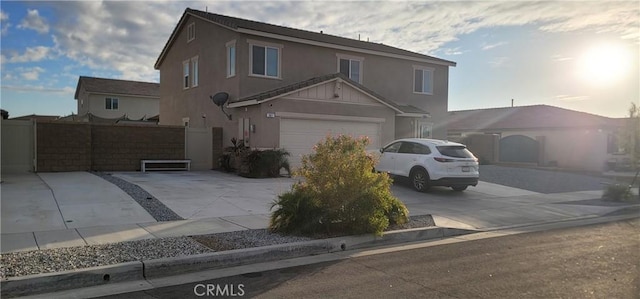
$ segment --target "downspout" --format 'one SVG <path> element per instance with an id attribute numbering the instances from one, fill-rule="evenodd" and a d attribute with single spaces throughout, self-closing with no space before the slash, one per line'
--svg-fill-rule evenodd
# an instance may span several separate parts
<path id="1" fill-rule="evenodd" d="M 33 172 L 37 172 L 38 171 L 37 166 L 37 142 L 37 122 L 35 118 L 31 121 L 33 122 L 33 127 L 34 145 L 33 154 L 34 152 L 33 163 Z"/>

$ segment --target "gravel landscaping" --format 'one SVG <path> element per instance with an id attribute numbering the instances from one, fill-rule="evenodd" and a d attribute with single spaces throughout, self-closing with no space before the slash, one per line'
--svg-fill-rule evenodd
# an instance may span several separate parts
<path id="1" fill-rule="evenodd" d="M 131 241 L 110 244 L 81 246 L 64 248 L 51 249 L 6 253 L 0 256 L 0 279 L 44 273 L 48 273 L 115 264 L 120 263 L 191 255 L 228 250 L 248 248 L 313 240 L 312 238 L 293 236 L 286 236 L 269 232 L 265 229 L 257 229 L 188 237 L 177 237 Z M 389 230 L 435 226 L 431 215 L 412 216 L 410 222 L 401 226 L 390 227 Z"/>
<path id="2" fill-rule="evenodd" d="M 184 219 L 166 206 L 159 200 L 154 197 L 142 188 L 137 185 L 124 180 L 107 173 L 97 172 L 90 172 L 112 183 L 124 191 L 146 210 L 156 221 L 167 221 L 184 220 Z"/>
<path id="3" fill-rule="evenodd" d="M 603 190 L 603 183 L 610 183 L 614 182 L 610 179 L 582 174 L 566 172 L 524 168 L 509 167 L 493 165 L 480 165 L 480 180 L 488 182 L 531 191 L 548 194 L 553 193 L 599 190 Z"/>
<path id="4" fill-rule="evenodd" d="M 199 254 L 212 251 L 188 237 L 176 237 L 174 238 L 150 239 L 109 244 L 82 246 L 62 248 L 5 253 L 0 257 L 0 278 L 55 272 L 84 268 L 108 265 L 126 262 Z"/>

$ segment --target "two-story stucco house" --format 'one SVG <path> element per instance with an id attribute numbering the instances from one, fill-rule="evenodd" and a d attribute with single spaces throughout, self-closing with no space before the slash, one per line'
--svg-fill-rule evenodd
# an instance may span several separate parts
<path id="1" fill-rule="evenodd" d="M 445 138 L 447 133 L 443 124 L 447 116 L 449 67 L 456 66 L 453 62 L 377 43 L 356 40 L 220 15 L 187 8 L 182 16 L 157 60 L 155 66 L 160 72 L 160 125 L 187 125 L 193 127 L 222 127 L 225 142 L 234 137 L 245 140 L 248 145 L 255 148 L 284 148 L 291 153 L 292 164 L 296 165 L 300 154 L 308 153 L 315 143 L 329 134 L 345 134 L 370 137 L 370 148 L 377 148 L 397 138 L 410 137 Z M 228 100 L 222 110 L 212 102 L 211 97 L 222 92 L 228 94 Z"/>
<path id="2" fill-rule="evenodd" d="M 80 116 L 91 115 L 106 119 L 125 118 L 135 120 L 156 117 L 159 113 L 160 87 L 159 83 L 133 81 L 80 76 L 78 82 L 75 94 L 75 98 L 77 101 L 77 114 Z"/>

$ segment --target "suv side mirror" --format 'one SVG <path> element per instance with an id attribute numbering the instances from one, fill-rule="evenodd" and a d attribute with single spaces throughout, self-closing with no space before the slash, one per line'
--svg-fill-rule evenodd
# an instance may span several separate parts
<path id="1" fill-rule="evenodd" d="M 381 148 L 379 149 L 380 153 L 384 153 L 384 148 Z"/>

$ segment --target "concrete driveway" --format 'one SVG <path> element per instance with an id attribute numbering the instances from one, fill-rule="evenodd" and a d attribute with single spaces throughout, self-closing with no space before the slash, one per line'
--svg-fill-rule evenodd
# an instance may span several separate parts
<path id="1" fill-rule="evenodd" d="M 138 239 L 214 233 L 267 227 L 271 204 L 278 195 L 290 189 L 295 180 L 290 178 L 250 179 L 216 171 L 194 171 L 190 172 L 121 172 L 112 175 L 141 187 L 185 220 L 158 222 L 134 200 L 118 187 L 95 175 L 85 172 L 3 175 L 2 192 L 2 252 L 109 243 Z M 428 193 L 418 193 L 400 180 L 392 186 L 392 193 L 406 204 L 411 215 L 432 214 L 438 226 L 486 230 L 601 216 L 622 211 L 638 211 L 639 203 L 613 203 L 600 200 L 601 190 L 580 191 L 546 194 L 484 182 L 463 192 L 455 192 L 448 188 L 435 187 Z"/>
<path id="2" fill-rule="evenodd" d="M 63 173 L 45 173 L 3 174 L 3 181 L 1 185 L 1 216 L 2 252 L 10 251 L 85 245 L 92 235 L 105 235 L 104 226 L 118 226 L 121 231 L 123 225 L 150 222 L 155 222 L 154 218 L 149 214 L 120 188 L 92 174 L 85 172 L 67 172 Z M 81 236 L 79 230 L 84 232 L 86 239 Z"/>
<path id="3" fill-rule="evenodd" d="M 439 225 L 478 229 L 487 229 L 536 223 L 562 221 L 583 217 L 594 217 L 607 214 L 629 206 L 629 204 L 600 201 L 601 190 L 582 191 L 545 194 L 486 182 L 482 182 L 476 187 L 470 187 L 466 192 L 455 192 L 448 188 L 435 187 L 428 193 L 418 193 L 401 180 L 397 180 L 392 187 L 392 192 L 407 205 L 411 215 L 433 214 Z M 264 225 L 266 226 L 271 204 L 278 195 L 289 190 L 295 180 L 288 178 L 260 179 L 249 179 L 226 173 L 214 171 L 186 172 L 115 173 L 118 177 L 139 185 L 185 219 L 205 219 L 213 217 L 236 216 L 253 216 L 265 219 Z"/>
<path id="4" fill-rule="evenodd" d="M 199 219 L 215 217 L 250 215 L 269 215 L 271 204 L 278 195 L 289 190 L 295 180 L 287 178 L 250 179 L 227 173 L 215 171 L 192 171 L 190 172 L 150 172 L 142 173 L 136 172 L 116 173 L 112 175 L 138 185 L 158 199 L 169 208 L 185 219 Z"/>

